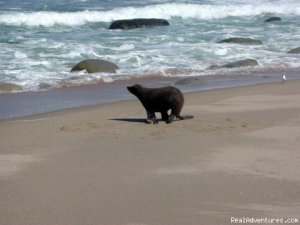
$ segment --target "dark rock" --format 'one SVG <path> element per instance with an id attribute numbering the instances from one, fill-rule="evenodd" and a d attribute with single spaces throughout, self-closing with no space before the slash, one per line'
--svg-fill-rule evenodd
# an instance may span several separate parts
<path id="1" fill-rule="evenodd" d="M 279 17 L 271 17 L 267 19 L 263 22 L 271 22 L 279 21 L 283 20 Z"/>
<path id="2" fill-rule="evenodd" d="M 245 60 L 241 60 L 234 62 L 228 63 L 222 66 L 222 67 L 227 68 L 236 68 L 240 67 L 253 66 L 257 66 L 258 64 L 258 62 L 256 60 L 252 59 L 243 59 Z"/>
<path id="3" fill-rule="evenodd" d="M 251 66 L 257 66 L 258 64 L 258 62 L 256 60 L 252 59 L 243 59 L 245 60 L 241 60 L 229 63 L 219 66 L 214 66 L 210 67 L 210 69 L 214 69 L 227 68 L 235 68 Z"/>
<path id="4" fill-rule="evenodd" d="M 167 20 L 163 19 L 142 19 L 143 18 L 139 19 L 121 20 L 114 21 L 110 26 L 109 29 L 132 29 L 145 27 L 164 26 L 168 26 L 169 24 L 169 22 Z"/>
<path id="5" fill-rule="evenodd" d="M 98 59 L 86 59 L 88 60 L 84 60 L 75 65 L 71 70 L 71 72 L 78 71 L 86 70 L 89 73 L 108 72 L 106 73 L 116 73 L 116 71 L 118 68 L 118 66 L 110 62 L 104 60 Z"/>
<path id="6" fill-rule="evenodd" d="M 252 45 L 261 45 L 263 44 L 261 40 L 259 40 L 248 38 L 227 38 L 229 39 L 225 39 L 217 43 L 233 43 L 237 44 Z"/>
<path id="7" fill-rule="evenodd" d="M 191 77 L 188 77 L 180 79 L 175 82 L 175 85 L 201 85 L 206 84 L 208 83 L 207 79 L 203 78 L 205 77 L 199 76 L 195 76 Z"/>
<path id="8" fill-rule="evenodd" d="M 0 93 L 7 93 L 11 92 L 20 91 L 24 89 L 20 86 L 15 84 L 9 83 L 0 83 Z"/>
<path id="9" fill-rule="evenodd" d="M 296 48 L 295 48 L 287 52 L 289 54 L 300 54 L 300 47 Z"/>

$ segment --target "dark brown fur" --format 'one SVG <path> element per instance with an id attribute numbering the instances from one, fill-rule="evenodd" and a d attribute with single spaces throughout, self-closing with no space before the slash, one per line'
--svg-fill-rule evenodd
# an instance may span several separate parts
<path id="1" fill-rule="evenodd" d="M 143 105 L 147 113 L 147 118 L 146 123 L 157 123 L 155 112 L 161 113 L 162 119 L 164 121 L 167 123 L 173 122 L 175 118 L 181 119 L 185 118 L 179 115 L 181 111 L 184 103 L 184 97 L 180 90 L 176 88 L 171 86 L 159 88 L 147 88 L 138 84 L 136 84 L 130 87 L 127 87 L 128 91 L 137 97 Z M 168 111 L 171 110 L 171 114 L 169 116 Z"/>

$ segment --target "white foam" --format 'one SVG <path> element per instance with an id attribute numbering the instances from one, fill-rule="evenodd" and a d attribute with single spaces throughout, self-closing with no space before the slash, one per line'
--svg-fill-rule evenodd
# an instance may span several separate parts
<path id="1" fill-rule="evenodd" d="M 180 42 L 184 42 L 185 41 L 184 37 L 177 37 L 177 41 Z"/>
<path id="2" fill-rule="evenodd" d="M 114 81 L 111 77 L 104 77 L 102 78 L 105 83 L 110 83 Z"/>
<path id="3" fill-rule="evenodd" d="M 111 48 L 113 50 L 122 51 L 126 51 L 135 49 L 135 45 L 133 44 L 123 44 L 119 47 Z"/>
<path id="4" fill-rule="evenodd" d="M 18 51 L 17 50 L 14 54 L 15 58 L 18 59 L 23 59 L 27 58 L 27 55 L 25 53 Z"/>
<path id="5" fill-rule="evenodd" d="M 81 53 L 77 51 L 70 51 L 70 52 L 65 54 L 65 57 L 71 59 L 78 57 L 80 57 Z"/>
<path id="6" fill-rule="evenodd" d="M 221 49 L 217 49 L 215 50 L 215 54 L 220 56 L 224 56 L 228 54 L 228 49 L 226 48 L 219 48 Z"/>
<path id="7" fill-rule="evenodd" d="M 238 17 L 243 16 L 255 16 L 266 13 L 282 14 L 287 15 L 300 15 L 300 3 L 287 2 L 287 3 L 270 4 L 266 3 L 246 4 L 228 4 L 216 5 L 202 4 L 204 5 L 196 4 L 172 3 L 151 5 L 140 7 L 124 7 L 106 11 L 94 11 L 64 12 L 51 12 L 47 11 L 35 12 L 14 12 L 2 13 L 0 16 L 0 24 L 6 24 L 20 26 L 20 25 L 37 26 L 44 26 L 48 27 L 57 24 L 71 26 L 83 25 L 89 22 L 109 22 L 120 19 L 145 18 L 159 18 L 170 19 L 175 17 L 179 17 L 184 19 L 193 18 L 205 20 L 225 18 L 230 16 L 234 16 Z"/>

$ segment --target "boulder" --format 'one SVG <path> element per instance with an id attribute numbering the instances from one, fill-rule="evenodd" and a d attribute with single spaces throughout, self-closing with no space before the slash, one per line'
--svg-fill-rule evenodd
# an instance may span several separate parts
<path id="1" fill-rule="evenodd" d="M 6 93 L 20 91 L 24 89 L 20 86 L 12 83 L 0 83 L 0 93 Z"/>
<path id="2" fill-rule="evenodd" d="M 246 67 L 249 66 L 255 66 L 259 65 L 257 61 L 253 59 L 243 59 L 245 60 L 241 60 L 234 62 L 228 63 L 224 65 L 223 66 L 223 67 L 228 68 Z"/>
<path id="3" fill-rule="evenodd" d="M 283 20 L 279 17 L 271 17 L 267 19 L 263 22 L 273 22 L 279 21 Z"/>
<path id="4" fill-rule="evenodd" d="M 208 83 L 207 79 L 206 79 L 202 76 L 191 76 L 193 77 L 188 77 L 180 79 L 175 82 L 175 85 L 201 85 L 206 84 Z"/>
<path id="5" fill-rule="evenodd" d="M 300 47 L 296 48 L 295 48 L 287 52 L 289 54 L 300 54 Z"/>
<path id="6" fill-rule="evenodd" d="M 98 73 L 102 72 L 111 73 L 116 73 L 116 71 L 118 68 L 118 66 L 108 61 L 103 60 L 99 59 L 86 59 L 88 60 L 84 60 L 75 65 L 71 70 L 71 72 L 78 71 L 86 70 L 89 73 Z"/>
<path id="7" fill-rule="evenodd" d="M 259 40 L 248 38 L 227 38 L 229 39 L 225 39 L 217 43 L 232 43 L 236 44 L 253 45 L 261 45 L 263 44 L 261 40 Z"/>
<path id="8" fill-rule="evenodd" d="M 243 59 L 245 60 L 241 60 L 233 62 L 232 62 L 219 66 L 213 66 L 209 68 L 211 69 L 228 68 L 235 68 L 251 66 L 257 66 L 258 64 L 258 62 L 256 60 L 252 59 Z"/>
<path id="9" fill-rule="evenodd" d="M 141 18 L 141 19 L 120 20 L 115 21 L 110 25 L 109 29 L 133 29 L 145 27 L 164 26 L 168 26 L 169 24 L 169 22 L 167 20 L 163 19 L 145 19 Z"/>

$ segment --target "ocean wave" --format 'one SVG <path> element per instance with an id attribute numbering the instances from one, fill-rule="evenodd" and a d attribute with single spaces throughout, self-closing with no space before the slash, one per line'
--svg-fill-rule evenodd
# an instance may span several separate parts
<path id="1" fill-rule="evenodd" d="M 19 26 L 23 25 L 32 26 L 41 26 L 50 27 L 56 25 L 76 26 L 83 25 L 90 22 L 109 22 L 120 19 L 145 18 L 159 18 L 170 19 L 176 17 L 184 19 L 189 19 L 191 18 L 203 20 L 219 19 L 229 17 L 257 16 L 263 14 L 269 13 L 287 15 L 300 15 L 300 3 L 285 3 L 273 4 L 269 3 L 263 4 L 245 4 L 223 5 L 193 4 L 177 3 L 170 3 L 166 4 L 159 4 L 140 7 L 124 7 L 106 11 L 94 11 L 64 12 L 52 12 L 48 11 L 30 12 L 2 12 L 0 15 L 0 24 Z"/>

